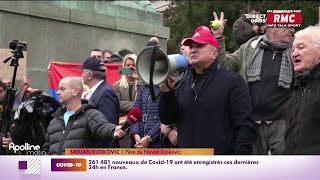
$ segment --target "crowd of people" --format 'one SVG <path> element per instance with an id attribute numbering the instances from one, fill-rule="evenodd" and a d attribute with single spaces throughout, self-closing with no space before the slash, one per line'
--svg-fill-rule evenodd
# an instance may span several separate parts
<path id="1" fill-rule="evenodd" d="M 198 148 L 214 148 L 214 154 L 258 155 L 309 154 L 320 154 L 320 114 L 318 110 L 320 103 L 319 89 L 320 73 L 320 26 L 310 26 L 295 33 L 294 28 L 269 28 L 264 24 L 254 24 L 244 14 L 233 25 L 234 39 L 239 48 L 234 53 L 226 53 L 225 44 L 224 29 L 227 22 L 222 11 L 219 18 L 214 11 L 213 18 L 221 23 L 219 29 L 212 29 L 205 26 L 198 26 L 193 33 L 185 35 L 181 41 L 180 53 L 187 57 L 189 65 L 182 80 L 177 83 L 175 75 L 170 75 L 165 82 L 152 88 L 156 97 L 156 101 L 152 100 L 149 84 L 140 79 L 136 69 L 137 55 L 132 51 L 124 49 L 114 53 L 108 50 L 93 49 L 82 65 L 82 77 L 65 77 L 60 81 L 58 92 L 59 102 L 51 112 L 45 131 L 45 139 L 41 147 L 49 154 L 64 154 L 65 148 Z M 121 78 L 111 86 L 106 81 L 106 63 L 121 63 L 123 68 L 131 69 L 132 74 L 122 74 Z M 22 125 L 18 116 L 13 121 L 13 125 L 7 136 L 2 139 L 2 147 L 8 150 L 8 144 L 27 141 L 16 129 Z M 139 108 L 142 112 L 142 119 L 125 130 L 120 128 L 132 108 Z M 20 107 L 25 98 L 29 86 L 28 81 L 23 80 L 23 90 L 16 95 L 16 104 Z M 0 82 L 0 108 L 4 105 L 6 89 L 10 86 L 5 77 Z M 260 14 L 259 6 L 249 4 L 247 14 Z M 159 46 L 159 39 L 152 37 L 146 46 Z M 88 93 L 83 97 L 83 84 L 89 87 Z M 19 110 L 20 114 L 26 111 Z M 174 88 L 179 83 L 179 88 Z"/>

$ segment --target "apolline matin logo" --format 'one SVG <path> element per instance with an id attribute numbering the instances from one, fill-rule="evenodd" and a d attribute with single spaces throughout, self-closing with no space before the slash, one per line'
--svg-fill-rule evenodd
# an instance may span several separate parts
<path id="1" fill-rule="evenodd" d="M 40 160 L 38 159 L 26 159 L 28 160 L 20 161 L 19 162 L 19 170 L 24 170 L 24 174 L 40 174 Z"/>
<path id="2" fill-rule="evenodd" d="M 14 153 L 17 153 L 17 151 L 26 151 L 26 155 L 46 155 L 46 152 L 45 151 L 41 151 L 41 147 L 38 145 L 32 145 L 28 143 L 26 143 L 22 145 L 15 145 L 14 143 L 10 143 L 9 145 L 9 149 L 10 151 L 14 151 Z"/>

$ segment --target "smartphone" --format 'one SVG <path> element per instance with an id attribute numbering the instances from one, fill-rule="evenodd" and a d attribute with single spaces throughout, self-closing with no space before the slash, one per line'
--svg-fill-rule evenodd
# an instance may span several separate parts
<path id="1" fill-rule="evenodd" d="M 130 68 L 125 68 L 121 67 L 119 68 L 118 69 L 118 74 L 123 75 L 132 75 L 133 74 L 133 70 Z"/>

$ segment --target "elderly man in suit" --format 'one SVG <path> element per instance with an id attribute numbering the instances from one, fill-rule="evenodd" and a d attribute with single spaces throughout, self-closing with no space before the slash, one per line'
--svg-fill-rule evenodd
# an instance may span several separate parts
<path id="1" fill-rule="evenodd" d="M 96 107 L 107 119 L 110 122 L 117 125 L 119 118 L 119 101 L 117 95 L 113 89 L 109 86 L 105 80 L 106 76 L 104 64 L 100 59 L 94 58 L 89 58 L 83 63 L 82 68 L 82 76 L 84 84 L 89 87 L 89 93 L 86 97 L 89 101 L 93 103 Z M 114 141 L 113 145 L 107 143 L 104 146 L 118 147 L 118 143 Z"/>

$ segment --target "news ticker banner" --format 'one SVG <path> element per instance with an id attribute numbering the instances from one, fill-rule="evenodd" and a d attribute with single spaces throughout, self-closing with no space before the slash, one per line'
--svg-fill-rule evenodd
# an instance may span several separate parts
<path id="1" fill-rule="evenodd" d="M 0 156 L 0 165 L 1 179 L 28 180 L 48 180 L 67 179 L 77 177 L 77 180 L 83 180 L 92 179 L 97 180 L 101 179 L 132 180 L 140 180 L 149 178 L 157 180 L 174 179 L 197 179 L 202 180 L 211 179 L 224 180 L 228 179 L 265 180 L 319 180 L 320 174 L 319 168 L 320 164 L 320 156 L 232 156 L 194 155 L 188 156 L 184 155 L 168 156 L 161 155 L 147 156 L 89 156 Z"/>

